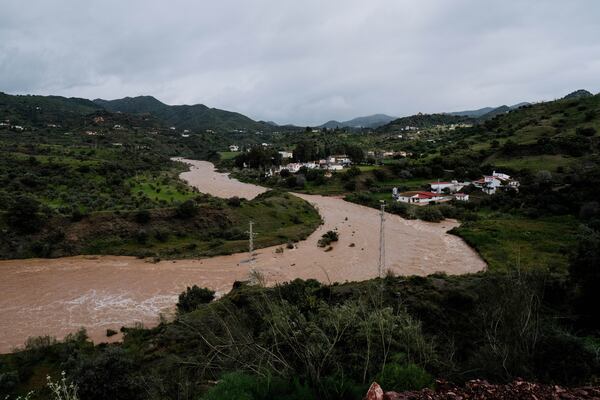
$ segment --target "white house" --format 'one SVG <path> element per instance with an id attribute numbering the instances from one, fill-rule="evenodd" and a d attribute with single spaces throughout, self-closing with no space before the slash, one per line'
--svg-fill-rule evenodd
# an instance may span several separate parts
<path id="1" fill-rule="evenodd" d="M 230 145 L 229 147 L 229 151 L 232 152 L 238 152 L 239 150 L 239 146 L 235 145 Z"/>
<path id="2" fill-rule="evenodd" d="M 282 159 L 289 159 L 293 158 L 293 152 L 285 151 L 279 151 L 278 153 L 281 155 Z"/>
<path id="3" fill-rule="evenodd" d="M 465 202 L 469 201 L 469 194 L 463 193 L 456 193 L 455 192 L 454 197 L 457 201 L 465 201 Z"/>
<path id="4" fill-rule="evenodd" d="M 458 182 L 457 180 L 453 180 L 450 182 L 434 182 L 430 183 L 431 190 L 434 192 L 441 192 L 445 189 L 447 189 L 451 192 L 457 192 L 471 183 L 469 182 Z"/>
<path id="5" fill-rule="evenodd" d="M 426 205 L 432 202 L 443 202 L 450 201 L 452 197 L 440 193 L 436 193 L 423 191 L 409 191 L 397 194 L 397 201 L 411 204 L 420 205 Z"/>
<path id="6" fill-rule="evenodd" d="M 345 155 L 332 155 L 328 157 L 327 161 L 331 164 L 336 164 L 349 165 L 351 164 L 351 160 L 348 156 L 344 154 Z"/>
<path id="7" fill-rule="evenodd" d="M 339 171 L 344 169 L 343 165 L 337 164 L 330 164 L 326 166 L 326 169 L 330 171 Z"/>
<path id="8" fill-rule="evenodd" d="M 504 188 L 508 187 L 517 190 L 520 185 L 520 183 L 512 178 L 508 175 L 503 173 L 498 173 L 494 170 L 491 176 L 485 176 L 478 180 L 473 182 L 474 185 L 479 188 L 483 191 L 488 194 L 493 194 L 500 188 Z"/>

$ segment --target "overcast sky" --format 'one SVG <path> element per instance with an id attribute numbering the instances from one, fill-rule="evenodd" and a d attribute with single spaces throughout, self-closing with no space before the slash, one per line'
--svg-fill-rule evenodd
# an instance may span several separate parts
<path id="1" fill-rule="evenodd" d="M 200 104 L 241 112 L 253 118 L 300 125 L 319 124 L 330 119 L 342 120 L 375 112 L 401 116 L 420 112 L 452 111 L 528 101 L 551 100 L 579 88 L 600 92 L 600 0 L 497 1 L 485 0 L 227 0 L 101 1 L 63 0 L 0 0 L 0 92 L 42 94 L 112 99 L 127 96 L 152 95 L 169 104 Z"/>

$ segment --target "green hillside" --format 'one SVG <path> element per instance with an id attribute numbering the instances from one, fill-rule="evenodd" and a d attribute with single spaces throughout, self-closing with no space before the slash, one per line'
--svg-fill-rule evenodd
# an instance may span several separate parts
<path id="1" fill-rule="evenodd" d="M 175 127 L 179 130 L 185 129 L 199 131 L 204 131 L 208 129 L 223 132 L 228 132 L 236 130 L 267 131 L 275 129 L 272 125 L 255 121 L 241 114 L 209 107 L 201 104 L 193 105 L 168 105 L 163 103 L 151 96 L 132 97 L 109 101 L 100 99 L 93 100 L 96 104 L 112 112 L 120 112 L 136 114 L 145 113 L 151 114 L 170 127 Z"/>
<path id="2" fill-rule="evenodd" d="M 377 132 L 393 132 L 400 131 L 408 126 L 419 128 L 430 128 L 439 125 L 444 125 L 466 123 L 475 123 L 474 119 L 467 116 L 454 115 L 448 114 L 418 114 L 406 117 L 398 118 L 376 129 Z"/>

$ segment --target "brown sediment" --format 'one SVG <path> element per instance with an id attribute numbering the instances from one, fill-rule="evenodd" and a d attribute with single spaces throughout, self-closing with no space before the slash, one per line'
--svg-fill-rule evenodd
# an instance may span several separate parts
<path id="1" fill-rule="evenodd" d="M 142 323 L 147 326 L 157 324 L 159 313 L 171 313 L 179 293 L 192 284 L 211 288 L 222 294 L 229 291 L 234 280 L 246 280 L 252 268 L 262 273 L 269 284 L 300 278 L 314 278 L 326 283 L 364 280 L 378 276 L 379 244 L 379 215 L 377 210 L 346 202 L 339 198 L 296 194 L 317 207 L 325 223 L 294 249 L 284 249 L 283 253 L 275 253 L 278 246 L 257 250 L 254 263 L 249 263 L 247 254 L 237 254 L 206 259 L 150 262 L 132 257 L 110 256 L 84 256 L 53 259 L 37 259 L 0 261 L 0 352 L 9 352 L 30 336 L 49 335 L 60 338 L 84 326 L 95 342 L 107 341 L 106 330 Z M 399 275 L 425 275 L 440 271 L 450 274 L 460 274 L 481 271 L 486 266 L 479 256 L 459 238 L 445 233 L 459 223 L 451 220 L 435 223 L 404 219 L 395 215 L 386 215 L 386 268 Z M 266 190 L 261 187 L 239 182 L 215 171 L 211 162 L 184 160 L 191 165 L 190 171 L 182 173 L 182 178 L 203 192 L 222 197 L 234 196 L 252 198 Z M 339 240 L 329 252 L 317 247 L 317 241 L 327 230 L 338 230 Z"/>

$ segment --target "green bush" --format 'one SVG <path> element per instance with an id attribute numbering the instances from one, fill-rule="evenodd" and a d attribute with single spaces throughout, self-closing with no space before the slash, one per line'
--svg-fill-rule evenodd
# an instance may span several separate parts
<path id="1" fill-rule="evenodd" d="M 177 217 L 184 219 L 187 219 L 192 217 L 198 214 L 198 208 L 196 204 L 193 200 L 188 200 L 178 205 L 176 209 L 176 213 Z"/>
<path id="2" fill-rule="evenodd" d="M 432 376 L 420 367 L 412 363 L 404 365 L 396 363 L 390 363 L 385 366 L 383 372 L 375 379 L 385 391 L 402 391 L 419 390 L 433 386 L 434 381 Z"/>
<path id="3" fill-rule="evenodd" d="M 144 224 L 149 222 L 151 218 L 151 215 L 149 211 L 145 209 L 144 209 L 137 211 L 134 218 L 137 223 Z"/>
<path id="4" fill-rule="evenodd" d="M 177 308 L 179 312 L 183 313 L 192 311 L 198 308 L 202 304 L 210 303 L 214 298 L 215 292 L 207 288 L 201 288 L 196 285 L 191 286 L 193 287 L 187 287 L 186 291 L 179 295 L 179 300 L 177 304 Z"/>
<path id="5" fill-rule="evenodd" d="M 416 214 L 418 218 L 424 221 L 431 222 L 439 222 L 443 220 L 444 216 L 438 208 L 430 206 L 423 206 L 425 207 L 420 207 L 416 210 Z"/>
<path id="6" fill-rule="evenodd" d="M 329 231 L 324 234 L 323 234 L 321 238 L 318 242 L 318 246 L 321 247 L 325 247 L 329 245 L 333 242 L 337 242 L 339 240 L 339 236 L 337 232 L 335 231 Z"/>
<path id="7" fill-rule="evenodd" d="M 37 200 L 27 196 L 18 196 L 12 203 L 6 213 L 6 219 L 9 225 L 16 230 L 25 233 L 32 233 L 38 231 L 40 227 L 41 220 L 39 216 L 40 204 Z"/>

